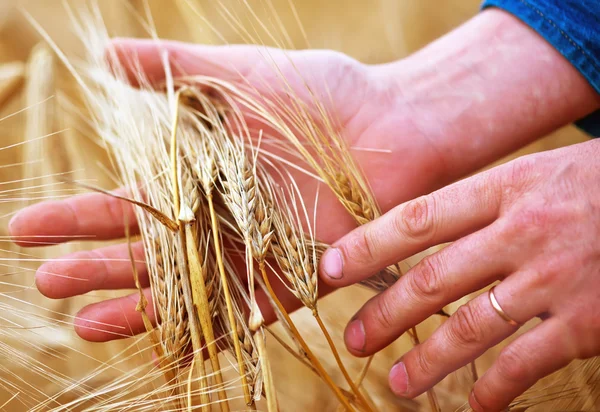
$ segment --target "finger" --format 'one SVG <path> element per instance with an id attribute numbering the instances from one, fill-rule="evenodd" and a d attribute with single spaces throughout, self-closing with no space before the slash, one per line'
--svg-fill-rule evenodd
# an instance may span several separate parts
<path id="1" fill-rule="evenodd" d="M 511 401 L 531 387 L 540 379 L 568 365 L 577 355 L 568 341 L 569 335 L 565 333 L 565 327 L 558 318 L 550 318 L 526 333 L 513 342 L 502 351 L 490 369 L 477 381 L 469 398 L 470 405 L 477 412 L 503 410 L 508 407 Z"/>
<path id="2" fill-rule="evenodd" d="M 400 361 L 392 368 L 389 378 L 391 388 L 398 396 L 415 397 L 432 387 L 449 374 L 473 361 L 487 350 L 515 332 L 519 326 L 511 324 L 501 317 L 492 306 L 488 293 L 484 293 L 461 307 L 428 339 L 403 356 Z M 494 291 L 497 299 L 505 313 L 521 325 L 543 311 L 548 307 L 545 301 L 527 300 L 529 294 L 526 288 L 518 287 L 519 282 L 518 273 L 513 278 L 497 286 Z"/>
<path id="3" fill-rule="evenodd" d="M 28 247 L 62 243 L 68 241 L 85 239 L 104 240 L 124 237 L 126 221 L 129 225 L 131 234 L 137 233 L 137 222 L 133 208 L 128 202 L 98 193 L 91 193 L 76 196 L 63 200 L 42 202 L 23 209 L 12 218 L 9 224 L 9 231 L 12 238 L 18 245 Z M 123 188 L 114 192 L 123 196 L 129 196 Z"/>
<path id="4" fill-rule="evenodd" d="M 107 300 L 86 306 L 77 315 L 75 321 L 75 329 L 78 335 L 83 339 L 94 342 L 103 342 L 130 337 L 146 331 L 141 314 L 135 310 L 139 299 L 139 292 L 126 296 Z M 291 312 L 299 308 L 302 304 L 280 282 L 274 283 L 273 287 L 277 293 L 281 293 L 281 300 L 286 309 Z M 256 296 L 267 324 L 275 322 L 277 318 L 264 291 L 258 289 Z M 157 322 L 150 289 L 146 288 L 144 293 L 148 301 L 146 312 L 153 323 Z M 329 293 L 332 289 L 324 287 L 323 294 Z"/>
<path id="5" fill-rule="evenodd" d="M 164 56 L 167 55 L 173 76 L 194 75 L 198 74 L 232 81 L 239 81 L 247 76 L 257 64 L 261 64 L 266 56 L 279 55 L 279 51 L 270 48 L 247 45 L 237 45 L 219 46 L 197 45 L 173 41 L 160 41 L 137 39 L 114 39 L 107 51 L 107 58 L 114 71 L 123 70 L 125 75 L 132 85 L 138 85 L 144 82 L 140 77 L 140 71 L 146 81 L 155 84 L 162 82 L 165 77 Z"/>
<path id="6" fill-rule="evenodd" d="M 461 239 L 445 248 L 425 258 L 404 275 L 392 286 L 366 303 L 355 316 L 346 331 L 346 344 L 349 351 L 358 356 L 364 356 L 377 352 L 392 342 L 411 327 L 420 323 L 449 304 L 492 283 L 513 270 L 511 256 L 504 251 L 502 242 L 498 241 L 498 229 L 496 225 L 491 225 L 473 234 Z M 360 336 L 359 331 L 364 332 L 364 336 Z"/>
<path id="7" fill-rule="evenodd" d="M 338 241 L 324 253 L 320 265 L 320 271 L 324 280 L 337 287 L 349 285 L 367 278 L 388 266 L 405 259 L 432 246 L 454 240 L 483 227 L 494 221 L 498 216 L 501 204 L 501 187 L 496 182 L 498 174 L 494 169 L 396 207 L 381 217 L 356 229 Z"/>
<path id="8" fill-rule="evenodd" d="M 112 340 L 126 338 L 146 331 L 141 314 L 135 310 L 139 299 L 139 293 L 137 292 L 126 296 L 107 300 L 89 305 L 83 308 L 76 316 L 74 323 L 76 333 L 83 339 L 93 342 L 104 342 Z M 152 301 L 152 296 L 150 288 L 145 288 L 144 294 L 148 302 L 146 311 L 152 323 L 156 324 L 156 318 Z"/>
<path id="9" fill-rule="evenodd" d="M 88 251 L 81 251 L 44 263 L 36 272 L 36 285 L 39 291 L 47 297 L 57 299 L 80 295 L 96 290 L 125 289 L 135 287 L 132 267 L 127 244 L 121 244 Z M 149 283 L 145 260 L 143 242 L 137 242 L 131 245 L 136 267 L 142 286 L 147 287 Z"/>

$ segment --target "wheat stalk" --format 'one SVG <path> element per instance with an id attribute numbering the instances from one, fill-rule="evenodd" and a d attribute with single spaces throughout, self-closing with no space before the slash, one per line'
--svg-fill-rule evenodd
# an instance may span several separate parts
<path id="1" fill-rule="evenodd" d="M 56 92 L 54 58 L 53 54 L 45 44 L 39 43 L 31 51 L 26 67 L 26 81 L 24 91 L 26 104 L 29 108 L 26 112 L 25 133 L 22 153 L 23 159 L 41 159 L 54 146 L 47 143 L 47 139 L 39 140 L 39 137 L 52 133 L 56 114 L 55 102 L 52 98 Z M 24 169 L 23 177 L 28 180 L 23 184 L 32 185 L 40 185 L 44 183 L 44 177 L 43 163 L 29 164 Z M 13 70 L 18 71 L 17 66 L 12 65 Z M 3 98 L 0 91 L 0 101 Z"/>
<path id="2" fill-rule="evenodd" d="M 158 313 L 162 321 L 160 325 L 161 337 L 161 342 L 166 348 L 167 353 L 171 355 L 174 359 L 173 363 L 176 364 L 184 358 L 188 350 L 191 343 L 188 316 L 185 310 L 185 305 L 181 283 L 181 275 L 177 267 L 176 261 L 173 269 L 174 273 L 170 278 L 166 276 L 162 253 L 159 242 L 155 241 L 156 247 L 153 256 L 155 256 L 154 264 L 158 275 L 155 280 Z M 167 300 L 168 290 L 177 289 L 176 299 Z M 167 283 L 172 283 L 172 285 L 167 285 Z"/>
<path id="3" fill-rule="evenodd" d="M 382 213 L 371 189 L 360 168 L 356 163 L 341 135 L 333 117 L 329 113 L 324 105 L 315 95 L 311 88 L 298 74 L 313 101 L 307 102 L 294 97 L 297 93 L 286 78 L 279 78 L 287 96 L 291 96 L 290 101 L 284 100 L 274 90 L 272 95 L 260 94 L 254 85 L 233 85 L 217 79 L 210 79 L 200 76 L 189 76 L 187 80 L 203 83 L 217 88 L 225 95 L 253 117 L 278 134 L 291 145 L 290 154 L 305 161 L 319 179 L 327 185 L 357 224 L 361 225 L 380 217 Z M 362 282 L 366 286 L 376 290 L 384 289 L 395 283 L 403 271 L 399 264 L 390 267 L 384 272 Z"/>

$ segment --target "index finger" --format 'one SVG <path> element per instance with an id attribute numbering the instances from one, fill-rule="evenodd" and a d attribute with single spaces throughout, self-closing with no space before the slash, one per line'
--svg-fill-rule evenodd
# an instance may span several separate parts
<path id="1" fill-rule="evenodd" d="M 137 234 L 138 228 L 134 208 L 125 201 L 99 193 L 91 193 L 75 196 L 64 200 L 48 201 L 42 202 L 25 208 L 17 213 L 11 220 L 9 224 L 9 232 L 12 239 L 16 244 L 26 247 L 52 245 L 74 240 L 107 240 L 125 237 L 126 221 L 131 234 Z M 119 189 L 113 193 L 127 197 L 125 189 Z"/>
<path id="2" fill-rule="evenodd" d="M 265 52 L 271 55 L 280 54 L 274 49 L 249 45 L 231 45 L 221 46 L 199 45 L 172 41 L 141 39 L 114 38 L 106 51 L 106 58 L 115 72 L 122 71 L 124 75 L 131 84 L 138 85 L 144 81 L 153 84 L 162 82 L 165 77 L 165 55 L 174 77 L 189 75 L 200 75 L 214 77 L 230 81 L 240 81 L 252 71 L 256 65 L 265 59 Z"/>
<path id="3" fill-rule="evenodd" d="M 320 263 L 320 272 L 326 282 L 337 287 L 346 286 L 360 281 L 389 266 L 436 245 L 452 241 L 487 226 L 497 218 L 500 212 L 502 192 L 498 179 L 499 173 L 492 170 L 449 186 L 396 207 L 379 218 L 356 229 L 343 237 L 324 253 Z"/>

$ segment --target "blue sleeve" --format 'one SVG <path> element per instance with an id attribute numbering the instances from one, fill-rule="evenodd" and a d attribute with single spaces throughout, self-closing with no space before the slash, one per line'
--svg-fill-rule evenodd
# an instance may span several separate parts
<path id="1" fill-rule="evenodd" d="M 588 81 L 595 90 L 600 94 L 600 0 L 484 0 L 481 8 L 498 7 L 514 15 L 535 30 L 559 51 Z M 600 137 L 600 110 L 576 122 L 577 126 L 592 136 Z"/>

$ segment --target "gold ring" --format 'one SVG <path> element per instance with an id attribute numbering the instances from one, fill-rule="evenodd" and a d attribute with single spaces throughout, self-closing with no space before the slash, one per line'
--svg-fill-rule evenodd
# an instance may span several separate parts
<path id="1" fill-rule="evenodd" d="M 507 313 L 503 310 L 495 296 L 494 293 L 495 286 L 489 290 L 488 294 L 491 305 L 501 318 L 511 325 L 513 326 L 517 326 L 520 324 L 506 314 Z"/>

